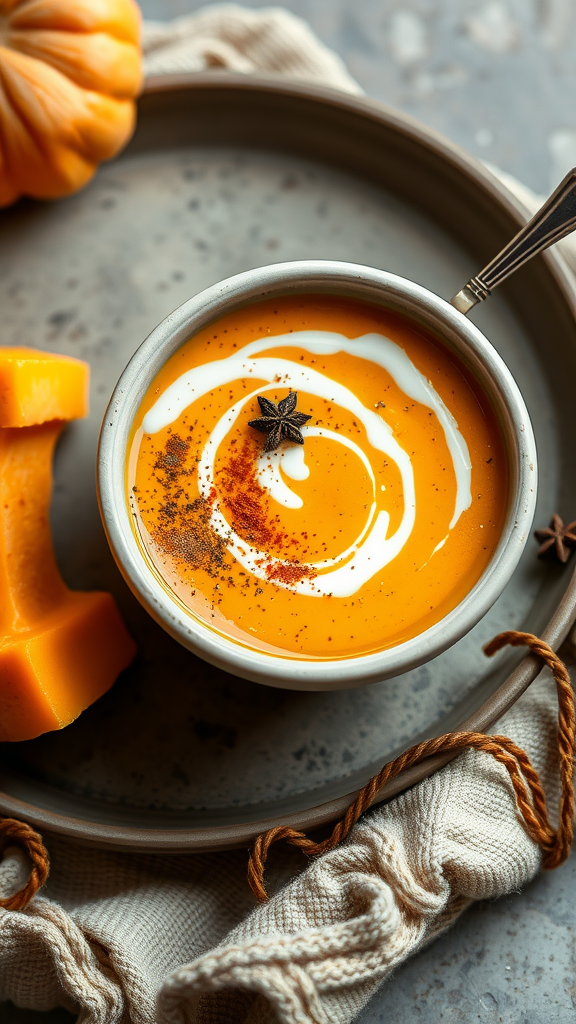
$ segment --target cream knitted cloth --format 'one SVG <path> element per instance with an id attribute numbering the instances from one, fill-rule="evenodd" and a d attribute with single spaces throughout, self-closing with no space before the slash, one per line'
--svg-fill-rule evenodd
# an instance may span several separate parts
<path id="1" fill-rule="evenodd" d="M 450 925 L 471 900 L 497 897 L 523 887 L 539 870 L 540 852 L 522 827 L 506 770 L 486 754 L 468 752 L 407 794 L 366 815 L 341 847 L 321 857 L 298 875 L 303 859 L 298 852 L 274 848 L 269 879 L 278 892 L 268 905 L 256 909 L 246 882 L 246 851 L 182 857 L 142 856 L 93 851 L 57 838 L 46 837 L 53 863 L 49 883 L 22 914 L 0 910 L 0 997 L 29 1008 L 48 1009 L 61 1003 L 79 1012 L 83 1024 L 260 1024 L 278 1020 L 286 1024 L 342 1024 L 351 1021 L 385 978 L 399 964 Z M 166 25 L 147 24 L 143 33 L 149 74 L 217 65 L 244 71 L 279 72 L 359 92 L 340 60 L 318 42 L 304 23 L 281 9 L 250 11 L 224 4 Z M 553 685 L 545 679 L 535 685 L 497 727 L 529 752 L 551 800 L 556 799 L 556 706 Z M 27 869 L 20 851 L 8 848 L 0 867 L 0 893 L 18 889 Z"/>
<path id="2" fill-rule="evenodd" d="M 508 775 L 489 755 L 468 752 L 402 797 L 366 815 L 342 846 L 320 858 L 278 891 L 270 903 L 257 909 L 246 883 L 246 851 L 181 857 L 143 856 L 93 851 L 59 839 L 48 839 L 52 868 L 49 883 L 23 913 L 0 911 L 0 994 L 22 1006 L 45 1009 L 60 1003 L 78 1010 L 84 1024 L 262 1024 L 278 1020 L 286 1024 L 343 1024 L 352 1020 L 390 971 L 452 923 L 470 900 L 493 898 L 519 889 L 539 871 L 540 854 L 519 820 Z M 556 708 L 552 685 L 546 681 L 536 683 L 498 727 L 526 749 L 541 774 L 548 794 L 555 799 Z M 0 866 L 0 891 L 4 894 L 20 885 L 25 869 L 21 852 L 11 849 Z M 276 886 L 303 865 L 301 855 L 275 848 L 268 879 Z"/>
<path id="3" fill-rule="evenodd" d="M 361 88 L 348 72 L 341 58 L 318 40 L 306 23 L 286 10 L 275 7 L 254 11 L 231 4 L 216 4 L 170 22 L 143 22 L 143 43 L 146 76 L 183 71 L 199 71 L 214 67 L 245 73 L 256 72 L 278 74 L 320 83 L 355 93 L 362 93 Z"/>

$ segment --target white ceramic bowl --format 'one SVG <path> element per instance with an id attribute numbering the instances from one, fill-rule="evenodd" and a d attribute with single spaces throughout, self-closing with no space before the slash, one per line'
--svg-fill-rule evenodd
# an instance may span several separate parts
<path id="1" fill-rule="evenodd" d="M 128 584 L 150 614 L 178 641 L 205 660 L 236 675 L 268 685 L 293 689 L 328 690 L 359 686 L 403 673 L 437 656 L 466 634 L 484 615 L 503 590 L 518 563 L 530 531 L 535 507 L 537 481 L 535 441 L 527 410 L 514 379 L 499 355 L 480 331 L 446 301 L 413 282 L 382 271 L 354 264 L 326 261 L 305 261 L 268 266 L 234 276 L 196 295 L 173 312 L 149 335 L 130 361 L 116 387 L 104 418 L 99 445 L 98 486 L 101 512 L 111 549 Z M 325 293 L 354 298 L 389 308 L 425 327 L 455 353 L 476 378 L 494 408 L 500 425 L 509 462 L 510 484 L 505 521 L 498 547 L 476 586 L 443 619 L 413 639 L 377 653 L 330 660 L 307 661 L 251 650 L 217 633 L 191 612 L 160 582 L 134 536 L 126 496 L 125 471 L 128 437 L 143 396 L 161 367 L 182 343 L 209 323 L 247 303 L 275 296 L 306 293 Z"/>

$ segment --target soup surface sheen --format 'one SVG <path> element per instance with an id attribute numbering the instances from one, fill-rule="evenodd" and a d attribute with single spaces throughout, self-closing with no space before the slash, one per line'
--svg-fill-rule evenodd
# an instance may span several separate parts
<path id="1" fill-rule="evenodd" d="M 245 646 L 283 656 L 316 659 L 344 658 L 386 649 L 422 633 L 452 610 L 476 583 L 494 553 L 502 528 L 508 490 L 508 474 L 502 438 L 494 415 L 478 384 L 449 351 L 414 323 L 382 308 L 331 296 L 290 296 L 252 305 L 225 316 L 193 336 L 167 361 L 147 392 L 134 423 L 127 470 L 128 499 L 138 540 L 160 579 L 192 613 L 215 630 Z M 311 417 L 301 428 L 304 445 L 283 441 L 275 451 L 264 453 L 267 436 L 248 424 L 261 415 L 257 395 L 277 403 L 293 391 L 298 393 L 297 409 Z"/>

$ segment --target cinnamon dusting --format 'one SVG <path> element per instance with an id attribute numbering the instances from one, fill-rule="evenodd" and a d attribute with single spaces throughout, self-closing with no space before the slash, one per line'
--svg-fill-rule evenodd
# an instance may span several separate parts
<path id="1" fill-rule="evenodd" d="M 212 576 L 218 576 L 225 562 L 226 549 L 225 542 L 212 528 L 210 522 L 215 492 L 212 492 L 209 501 L 199 495 L 190 501 L 184 487 L 195 472 L 195 468 L 187 465 L 190 442 L 173 433 L 168 439 L 163 450 L 159 452 L 154 467 L 156 480 L 161 486 L 163 498 L 158 508 L 158 524 L 153 534 L 154 541 L 161 550 L 194 570 L 202 568 Z"/>
<path id="2" fill-rule="evenodd" d="M 224 513 L 230 522 L 233 530 L 252 545 L 268 551 L 272 545 L 281 547 L 285 538 L 279 516 L 271 515 L 268 495 L 258 482 L 256 474 L 256 458 L 259 451 L 254 444 L 245 440 L 233 450 L 217 472 L 217 481 Z"/>
<path id="3" fill-rule="evenodd" d="M 278 565 L 268 564 L 265 568 L 267 578 L 271 581 L 277 580 L 290 586 L 295 584 L 305 578 L 313 579 L 317 576 L 317 572 L 310 566 L 296 562 Z"/>
<path id="4" fill-rule="evenodd" d="M 202 569 L 215 579 L 223 580 L 221 574 L 227 563 L 226 541 L 212 528 L 211 519 L 218 491 L 224 514 L 233 529 L 248 545 L 262 549 L 269 556 L 272 549 L 291 561 L 284 565 L 265 564 L 264 569 L 268 580 L 293 585 L 305 577 L 312 578 L 318 574 L 310 566 L 300 563 L 293 555 L 300 541 L 283 529 L 280 517 L 271 512 L 269 495 L 260 485 L 257 478 L 257 446 L 250 440 L 245 439 L 235 448 L 230 447 L 228 456 L 217 471 L 217 487 L 212 487 L 208 498 L 201 496 L 189 497 L 188 488 L 196 472 L 196 465 L 190 465 L 191 438 L 185 439 L 175 432 L 169 436 L 163 449 L 158 452 L 154 464 L 154 478 L 160 488 L 161 497 L 156 512 L 156 526 L 151 536 L 158 548 L 191 570 Z M 226 577 L 226 583 L 233 585 L 232 577 Z"/>
<path id="5" fill-rule="evenodd" d="M 253 441 L 244 439 L 230 454 L 217 473 L 218 490 L 224 512 L 234 531 L 251 545 L 271 554 L 273 550 L 280 557 L 290 559 L 296 565 L 297 561 L 290 552 L 298 549 L 300 541 L 283 527 L 280 515 L 272 513 L 269 495 L 259 483 L 257 475 L 257 458 L 260 451 Z M 273 575 L 266 572 L 269 579 L 276 578 L 288 583 L 292 566 L 277 566 Z M 305 570 L 299 575 L 292 573 L 294 582 L 306 575 L 317 574 L 309 567 L 301 567 Z M 285 568 L 288 572 L 288 577 L 281 574 Z"/>

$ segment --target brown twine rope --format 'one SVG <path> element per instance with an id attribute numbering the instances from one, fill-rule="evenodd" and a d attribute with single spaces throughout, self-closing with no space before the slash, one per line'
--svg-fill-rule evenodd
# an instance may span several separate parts
<path id="1" fill-rule="evenodd" d="M 0 907 L 9 910 L 19 911 L 24 909 L 36 893 L 46 881 L 49 871 L 49 860 L 47 851 L 43 844 L 41 836 L 30 826 L 15 819 L 0 819 L 0 836 L 23 848 L 30 858 L 32 865 L 29 877 L 24 887 L 10 897 L 0 899 Z"/>
<path id="2" fill-rule="evenodd" d="M 574 797 L 573 766 L 575 726 L 574 697 L 567 668 L 547 644 L 531 634 L 509 631 L 496 636 L 484 649 L 489 657 L 506 645 L 526 646 L 549 666 L 556 682 L 559 706 L 558 721 L 558 737 L 561 785 L 559 824 L 555 831 L 549 820 L 545 796 L 539 778 L 526 753 L 507 737 L 470 732 L 455 732 L 417 744 L 389 763 L 363 787 L 341 821 L 336 824 L 330 836 L 318 844 L 304 834 L 288 827 L 276 827 L 256 839 L 249 861 L 248 880 L 252 890 L 260 901 L 268 900 L 263 880 L 265 864 L 270 846 L 281 838 L 301 848 L 306 855 L 315 856 L 332 849 L 347 836 L 358 819 L 370 805 L 378 791 L 389 781 L 406 769 L 433 755 L 457 751 L 469 746 L 490 753 L 507 768 L 514 788 L 517 805 L 529 834 L 543 849 L 543 867 L 548 870 L 558 866 L 568 857 L 573 837 Z M 49 870 L 48 854 L 40 835 L 30 826 L 16 819 L 0 819 L 0 836 L 22 847 L 31 859 L 32 867 L 25 886 L 10 897 L 0 899 L 0 908 L 17 911 L 23 910 L 47 879 Z"/>
<path id="3" fill-rule="evenodd" d="M 387 764 L 360 791 L 341 821 L 336 824 L 330 836 L 321 842 L 314 842 L 303 833 L 289 827 L 278 826 L 257 837 L 250 855 L 248 867 L 248 884 L 259 901 L 266 902 L 268 897 L 264 884 L 264 871 L 269 849 L 276 842 L 283 839 L 302 850 L 308 856 L 316 856 L 334 848 L 344 839 L 384 785 L 403 771 L 431 756 L 459 750 L 469 747 L 489 753 L 506 767 L 515 792 L 516 802 L 527 832 L 543 851 L 542 865 L 546 869 L 556 868 L 568 857 L 573 838 L 574 799 L 573 768 L 575 728 L 574 696 L 567 668 L 548 644 L 531 634 L 509 630 L 497 636 L 483 648 L 487 656 L 492 656 L 505 645 L 526 646 L 550 667 L 556 683 L 559 709 L 558 716 L 558 738 L 561 785 L 558 828 L 554 830 L 549 819 L 544 792 L 537 773 L 525 752 L 505 736 L 470 732 L 454 732 L 416 744 Z"/>

